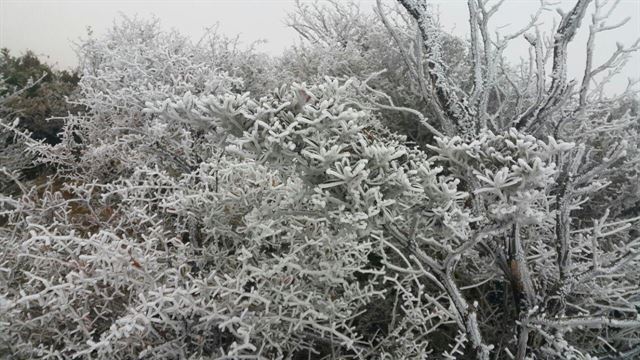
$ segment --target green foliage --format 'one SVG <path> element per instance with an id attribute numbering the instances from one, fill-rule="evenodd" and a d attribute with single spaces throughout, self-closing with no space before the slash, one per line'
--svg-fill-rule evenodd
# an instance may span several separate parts
<path id="1" fill-rule="evenodd" d="M 5 48 L 0 51 L 0 76 L 4 81 L 4 88 L 0 90 L 0 96 L 5 96 L 13 93 L 20 89 L 24 89 L 6 100 L 4 107 L 0 112 L 0 117 L 12 120 L 16 117 L 21 118 L 20 127 L 29 131 L 35 139 L 42 139 L 51 144 L 59 142 L 58 134 L 63 126 L 63 120 L 59 118 L 67 115 L 71 112 L 76 112 L 82 108 L 68 103 L 68 97 L 72 96 L 80 78 L 77 73 L 64 70 L 60 71 L 51 68 L 48 64 L 44 63 L 31 51 L 27 51 L 24 55 L 17 57 L 10 54 L 9 50 Z"/>

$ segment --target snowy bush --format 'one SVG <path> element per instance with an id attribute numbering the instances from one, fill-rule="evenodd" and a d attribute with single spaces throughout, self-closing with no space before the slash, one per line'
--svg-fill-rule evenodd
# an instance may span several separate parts
<path id="1" fill-rule="evenodd" d="M 470 0 L 472 41 L 459 50 L 469 57 L 455 66 L 473 73 L 472 84 L 447 69 L 443 43 L 463 44 L 442 34 L 429 8 L 421 1 L 400 0 L 394 9 L 379 2 L 376 16 L 362 17 L 352 6 L 333 3 L 334 11 L 325 13 L 302 3 L 293 25 L 308 30 L 305 51 L 330 51 L 345 62 L 306 63 L 300 47 L 277 59 L 258 60 L 252 49 L 238 53 L 227 38 L 211 33 L 207 41 L 194 44 L 175 32 L 163 32 L 157 23 L 125 18 L 103 38 L 90 38 L 80 46 L 83 73 L 78 101 L 88 112 L 66 118 L 62 144 L 50 146 L 16 135 L 17 128 L 3 121 L 3 131 L 25 140 L 19 145 L 44 163 L 58 167 L 56 174 L 30 184 L 8 176 L 21 191 L 0 195 L 0 352 L 9 358 L 172 359 L 416 359 L 431 358 L 580 359 L 637 357 L 640 340 L 639 186 L 638 117 L 631 92 L 607 98 L 595 78 L 608 69 L 615 70 L 634 47 L 619 47 L 611 62 L 597 68 L 588 63 L 585 78 L 577 87 L 566 78 L 566 51 L 590 2 L 579 0 L 549 39 L 529 34 L 537 19 L 514 35 L 495 38 L 487 32 L 489 18 L 498 9 L 480 1 Z M 517 70 L 501 56 L 508 41 L 525 34 L 532 45 L 532 62 Z M 610 4 L 596 1 L 591 37 L 604 27 Z M 401 70 L 382 72 L 393 61 L 405 63 Z M 395 39 L 395 50 L 383 51 L 383 39 Z M 412 123 L 391 126 L 398 115 Z M 555 72 L 545 76 L 547 59 Z"/>

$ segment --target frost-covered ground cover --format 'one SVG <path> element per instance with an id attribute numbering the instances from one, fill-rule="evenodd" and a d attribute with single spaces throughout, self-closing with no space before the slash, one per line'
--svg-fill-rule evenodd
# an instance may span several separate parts
<path id="1" fill-rule="evenodd" d="M 289 21 L 305 41 L 273 59 L 214 32 L 195 43 L 177 33 L 164 31 L 157 22 L 122 18 L 105 37 L 89 37 L 77 48 L 82 63 L 78 94 L 69 100 L 87 111 L 66 117 L 60 144 L 50 145 L 31 140 L 12 119 L 2 119 L 0 136 L 10 145 L 2 149 L 1 180 L 15 184 L 16 191 L 2 191 L 0 204 L 0 358 L 169 359 L 614 359 L 640 357 L 640 164 L 637 104 L 633 84 L 622 94 L 607 96 L 602 87 L 639 45 L 620 46 L 603 65 L 592 63 L 596 35 L 612 26 L 606 19 L 614 2 L 579 0 L 569 13 L 558 14 L 558 26 L 544 33 L 534 26 L 542 10 L 516 34 L 489 33 L 489 20 L 499 7 L 482 0 L 469 0 L 471 40 L 464 41 L 443 33 L 424 1 L 398 0 L 398 4 L 378 2 L 376 13 L 368 15 L 349 2 L 301 3 Z M 584 78 L 577 81 L 567 78 L 567 50 L 588 11 L 592 12 Z M 517 66 L 501 55 L 512 40 L 523 35 L 531 45 L 531 58 Z M 21 179 L 21 169 L 36 162 L 56 171 L 29 183 Z"/>

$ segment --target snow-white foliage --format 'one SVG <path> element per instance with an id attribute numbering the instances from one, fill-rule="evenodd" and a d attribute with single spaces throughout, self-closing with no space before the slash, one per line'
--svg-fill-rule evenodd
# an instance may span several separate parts
<path id="1" fill-rule="evenodd" d="M 62 137 L 63 144 L 50 151 L 46 151 L 45 159 L 64 167 L 77 167 L 80 163 L 84 168 L 82 172 L 87 179 L 98 177 L 112 179 L 142 165 L 166 163 L 169 158 L 180 172 L 198 165 L 199 157 L 180 153 L 184 151 L 196 152 L 201 140 L 199 135 L 170 123 L 161 124 L 144 115 L 143 110 L 146 102 L 161 100 L 190 93 L 217 94 L 250 90 L 261 91 L 266 81 L 257 73 L 267 66 L 264 60 L 261 64 L 257 59 L 258 55 L 251 50 L 240 50 L 237 43 L 211 30 L 196 44 L 174 31 L 170 32 L 162 31 L 157 21 L 143 21 L 123 17 L 105 37 L 98 40 L 91 36 L 78 47 L 81 63 L 80 95 L 74 102 L 87 108 L 86 116 L 68 117 Z"/>
<path id="2" fill-rule="evenodd" d="M 357 10 L 323 12 L 303 4 L 294 25 L 306 30 L 307 43 L 276 60 L 258 61 L 252 49 L 239 52 L 218 34 L 194 45 L 175 32 L 163 32 L 155 22 L 125 19 L 103 38 L 91 38 L 80 46 L 83 74 L 78 102 L 87 108 L 85 114 L 67 117 L 62 143 L 51 147 L 16 134 L 25 149 L 58 172 L 28 185 L 13 177 L 21 192 L 0 194 L 0 355 L 10 358 L 167 359 L 454 359 L 634 358 L 640 354 L 640 279 L 638 114 L 629 104 L 630 94 L 608 99 L 588 80 L 585 91 L 573 92 L 552 75 L 548 89 L 542 66 L 537 68 L 541 86 L 500 61 L 505 38 L 480 46 L 492 9 L 482 0 L 469 0 L 471 11 L 479 17 L 469 49 L 475 86 L 444 71 L 443 41 L 426 5 L 406 0 L 389 16 L 379 3 L 377 16 L 360 19 Z M 304 65 L 303 49 L 331 49 L 345 61 L 333 68 L 329 62 Z M 407 141 L 407 124 L 397 133 L 389 126 L 399 112 L 415 118 L 414 131 L 431 132 Z M 396 39 L 397 52 L 386 58 L 358 57 L 363 54 L 384 54 L 382 38 Z M 380 77 L 381 64 L 398 58 L 404 68 Z M 571 31 L 579 20 L 564 16 L 561 26 Z M 532 40 L 533 53 L 549 50 Z M 564 35 L 555 46 L 565 46 L 573 35 Z M 584 17 L 581 0 L 572 14 Z M 16 132 L 16 127 L 3 122 L 2 131 Z M 556 59 L 557 71 L 563 71 L 563 59 Z"/>

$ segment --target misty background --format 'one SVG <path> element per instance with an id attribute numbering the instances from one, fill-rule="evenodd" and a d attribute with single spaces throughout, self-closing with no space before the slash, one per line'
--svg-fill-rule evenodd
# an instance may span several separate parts
<path id="1" fill-rule="evenodd" d="M 197 41 L 204 33 L 205 29 L 217 25 L 220 32 L 230 36 L 239 35 L 241 42 L 247 45 L 257 41 L 265 41 L 258 46 L 258 50 L 271 55 L 279 55 L 286 48 L 296 43 L 298 37 L 295 31 L 286 25 L 287 15 L 296 7 L 295 0 L 202 0 L 198 1 L 146 0 L 130 1 L 112 0 L 0 0 L 0 47 L 6 47 L 15 55 L 21 55 L 27 50 L 32 50 L 44 60 L 59 69 L 66 69 L 76 66 L 77 60 L 72 44 L 86 35 L 89 26 L 97 37 L 104 33 L 120 15 L 135 16 L 146 18 L 157 17 L 164 28 L 173 28 Z M 631 18 L 624 27 L 599 34 L 596 42 L 595 65 L 605 61 L 616 48 L 616 41 L 628 46 L 640 36 L 640 0 L 622 0 L 610 19 L 612 25 L 627 17 Z M 492 26 L 504 33 L 509 33 L 524 25 L 539 6 L 539 0 L 506 0 L 497 14 L 492 19 Z M 441 23 L 445 30 L 463 38 L 468 38 L 468 13 L 466 0 L 429 0 L 439 9 Z M 571 77 L 581 78 L 584 67 L 585 53 L 584 48 L 591 19 L 587 14 L 575 41 L 569 46 L 569 73 Z M 608 90 L 614 93 L 624 90 L 627 84 L 627 78 L 640 79 L 640 54 L 635 53 L 622 73 L 609 85 Z M 520 58 L 528 56 L 528 44 L 522 37 L 511 42 L 505 54 L 511 62 L 518 62 Z M 541 30 L 548 33 L 554 19 L 558 20 L 559 16 L 554 10 L 543 13 Z M 372 12 L 376 0 L 360 0 L 361 11 Z M 553 8 L 571 9 L 576 0 L 560 0 Z M 393 2 L 386 0 L 386 5 Z"/>

